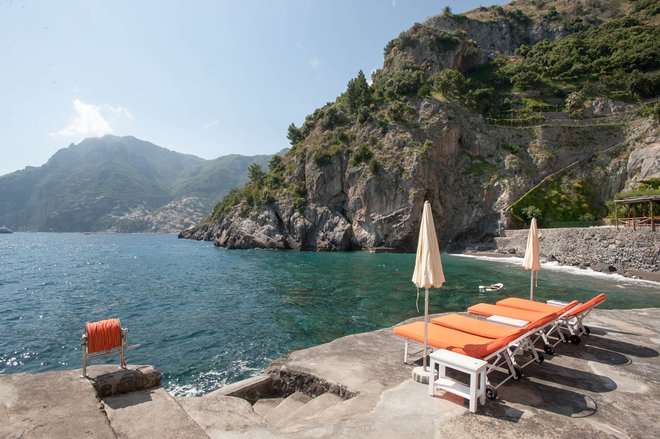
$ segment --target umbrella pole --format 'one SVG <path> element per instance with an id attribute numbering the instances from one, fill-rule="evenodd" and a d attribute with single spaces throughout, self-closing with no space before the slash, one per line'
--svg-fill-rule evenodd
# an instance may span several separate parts
<path id="1" fill-rule="evenodd" d="M 427 350 L 428 322 L 428 305 L 429 299 L 428 292 L 428 288 L 426 288 L 425 295 L 425 305 L 424 328 L 424 343 L 423 366 L 423 371 L 426 372 L 427 370 Z"/>
<path id="2" fill-rule="evenodd" d="M 533 300 L 534 292 L 534 270 L 531 270 L 531 274 L 530 291 L 530 300 Z"/>

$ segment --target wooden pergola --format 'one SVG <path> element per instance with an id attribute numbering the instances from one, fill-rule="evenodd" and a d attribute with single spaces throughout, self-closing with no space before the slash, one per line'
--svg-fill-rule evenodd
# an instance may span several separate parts
<path id="1" fill-rule="evenodd" d="M 656 217 L 654 214 L 654 203 L 660 201 L 660 195 L 651 195 L 647 196 L 634 197 L 618 200 L 614 200 L 615 206 L 615 222 L 617 229 L 619 226 L 619 221 L 621 221 L 625 227 L 632 227 L 634 230 L 638 227 L 646 227 L 650 226 L 652 231 L 655 231 L 655 225 L 656 221 L 660 222 L 660 216 Z M 649 216 L 629 217 L 619 218 L 617 206 L 620 205 L 627 205 L 639 204 L 643 205 L 647 203 L 649 204 Z"/>

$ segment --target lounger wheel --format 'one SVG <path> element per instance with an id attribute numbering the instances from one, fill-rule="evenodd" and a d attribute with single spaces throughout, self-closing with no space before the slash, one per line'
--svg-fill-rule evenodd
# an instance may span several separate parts
<path id="1" fill-rule="evenodd" d="M 538 353 L 536 358 L 534 360 L 536 363 L 541 364 L 544 362 L 544 358 L 543 354 L 539 353 Z"/>
<path id="2" fill-rule="evenodd" d="M 548 344 L 545 344 L 543 350 L 544 348 L 544 352 L 549 355 L 555 355 L 555 350 L 553 346 Z"/>
<path id="3" fill-rule="evenodd" d="M 591 331 L 590 328 L 585 326 L 584 329 L 584 334 L 586 335 L 590 335 Z"/>
<path id="4" fill-rule="evenodd" d="M 521 379 L 523 375 L 522 368 L 516 365 L 514 367 L 513 365 L 514 373 L 512 376 L 512 379 L 516 381 L 520 380 Z"/>
<path id="5" fill-rule="evenodd" d="M 575 335 L 571 335 L 570 337 L 569 335 L 569 341 L 573 344 L 577 345 L 580 344 L 581 340 L 579 336 Z"/>
<path id="6" fill-rule="evenodd" d="M 493 400 L 497 399 L 498 395 L 497 391 L 494 387 L 489 385 L 489 386 L 486 387 L 485 395 L 489 400 Z"/>

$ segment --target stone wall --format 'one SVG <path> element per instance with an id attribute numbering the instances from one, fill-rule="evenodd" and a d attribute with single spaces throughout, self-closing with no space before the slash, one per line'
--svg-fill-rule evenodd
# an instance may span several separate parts
<path id="1" fill-rule="evenodd" d="M 539 229 L 539 236 L 541 255 L 542 259 L 559 262 L 560 264 L 578 266 L 582 268 L 589 268 L 599 271 L 618 271 L 621 275 L 630 270 L 637 270 L 649 272 L 660 272 L 660 230 L 634 230 L 627 228 L 608 227 L 545 229 Z M 495 238 L 496 251 L 500 253 L 514 254 L 522 257 L 525 252 L 528 230 L 507 230 L 504 237 Z"/>

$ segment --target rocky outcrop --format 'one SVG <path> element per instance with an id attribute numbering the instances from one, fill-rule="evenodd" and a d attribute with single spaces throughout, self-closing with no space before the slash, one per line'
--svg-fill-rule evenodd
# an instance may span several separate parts
<path id="1" fill-rule="evenodd" d="M 626 275 L 628 271 L 635 270 L 647 272 L 660 272 L 660 234 L 647 229 L 639 230 L 634 230 L 630 228 L 600 227 L 585 228 L 539 229 L 539 238 L 541 257 L 550 261 L 556 261 L 563 265 L 578 266 L 582 268 L 590 268 L 596 271 L 615 272 Z M 523 256 L 525 252 L 528 230 L 508 230 L 505 237 L 498 237 L 494 239 L 495 251 L 500 253 Z"/>
<path id="2" fill-rule="evenodd" d="M 419 100 L 418 128 L 412 132 L 390 129 L 374 155 L 380 166 L 375 172 L 366 166 L 355 165 L 342 154 L 335 155 L 329 163 L 320 166 L 313 160 L 297 159 L 295 174 L 304 176 L 308 205 L 300 212 L 284 201 L 245 213 L 239 205 L 219 221 L 186 230 L 179 237 L 212 240 L 216 245 L 231 248 L 265 248 L 315 250 L 365 250 L 384 247 L 405 251 L 413 251 L 424 200 L 431 200 L 439 239 L 444 249 L 452 249 L 496 235 L 498 221 L 509 223 L 504 210 L 543 178 L 571 166 L 571 173 L 593 183 L 600 201 L 607 201 L 616 193 L 642 179 L 660 175 L 657 122 L 641 118 L 617 119 L 614 124 L 592 125 L 555 124 L 530 127 L 503 127 L 486 124 L 479 116 L 466 116 L 447 105 L 437 101 Z M 368 128 L 356 134 L 356 142 L 368 140 L 370 133 Z"/>

